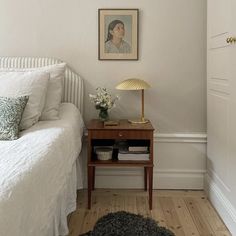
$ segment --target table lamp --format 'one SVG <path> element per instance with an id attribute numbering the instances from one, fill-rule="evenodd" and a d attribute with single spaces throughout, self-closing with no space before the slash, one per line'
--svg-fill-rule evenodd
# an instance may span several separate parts
<path id="1" fill-rule="evenodd" d="M 146 89 L 150 88 L 150 85 L 146 82 L 143 80 L 135 78 L 131 78 L 123 81 L 116 86 L 116 89 L 123 90 L 141 90 L 142 98 L 141 103 L 142 111 L 141 118 L 137 120 L 129 120 L 130 123 L 134 123 L 138 124 L 147 123 L 148 121 L 148 120 L 144 118 L 144 89 Z"/>

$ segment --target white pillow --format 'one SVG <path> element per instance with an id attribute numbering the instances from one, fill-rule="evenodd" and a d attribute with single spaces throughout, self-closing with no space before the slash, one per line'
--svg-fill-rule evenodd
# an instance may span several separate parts
<path id="1" fill-rule="evenodd" d="M 65 73 L 66 63 L 59 63 L 61 64 L 56 64 L 42 67 L 32 68 L 14 68 L 0 69 L 0 74 L 2 72 L 1 71 L 24 72 L 30 72 L 35 71 L 48 73 L 50 74 L 47 91 L 46 96 L 45 104 L 41 115 L 39 119 L 40 120 L 54 120 L 59 119 L 59 107 L 61 103 L 62 98 L 63 84 L 64 75 Z"/>
<path id="2" fill-rule="evenodd" d="M 29 96 L 29 99 L 22 116 L 22 119 L 20 123 L 20 130 L 26 129 L 34 125 L 38 121 L 43 109 L 45 102 L 47 88 L 49 77 L 49 73 L 42 72 L 36 71 L 28 72 L 20 71 L 22 72 L 7 71 L 9 72 L 0 71 L 0 96 L 14 97 L 25 96 Z"/>
<path id="3" fill-rule="evenodd" d="M 63 86 L 63 82 L 65 71 L 66 64 L 64 63 L 60 63 L 62 64 L 57 64 L 44 67 L 40 68 L 37 69 L 51 74 L 50 75 L 47 92 L 45 105 L 41 117 L 40 115 L 40 120 L 52 120 L 59 119 L 59 107 L 61 103 L 62 97 Z"/>

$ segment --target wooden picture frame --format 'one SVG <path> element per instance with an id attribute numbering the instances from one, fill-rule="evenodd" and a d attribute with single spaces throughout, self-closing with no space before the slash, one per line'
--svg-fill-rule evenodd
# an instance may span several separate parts
<path id="1" fill-rule="evenodd" d="M 138 35 L 139 13 L 139 9 L 98 9 L 98 45 L 99 43 L 98 52 L 98 60 L 138 60 Z"/>

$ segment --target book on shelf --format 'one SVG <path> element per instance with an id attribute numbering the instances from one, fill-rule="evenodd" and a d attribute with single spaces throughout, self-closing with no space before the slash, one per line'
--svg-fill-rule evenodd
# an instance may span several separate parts
<path id="1" fill-rule="evenodd" d="M 134 160 L 145 161 L 149 160 L 149 153 L 142 153 L 138 154 L 130 153 L 118 153 L 118 160 Z"/>
<path id="2" fill-rule="evenodd" d="M 133 151 L 140 152 L 144 151 L 143 152 L 147 151 L 146 152 L 148 151 L 148 147 L 146 146 L 129 146 L 128 149 L 128 151 Z"/>
<path id="3" fill-rule="evenodd" d="M 146 154 L 150 152 L 148 151 L 131 151 L 119 149 L 119 153 L 124 154 Z"/>
<path id="4" fill-rule="evenodd" d="M 136 149 L 134 148 L 136 147 L 130 148 L 132 147 L 128 147 L 126 148 L 119 148 L 119 153 L 126 154 L 145 154 L 149 153 L 148 147 L 144 147 L 140 148 L 140 147 Z"/>

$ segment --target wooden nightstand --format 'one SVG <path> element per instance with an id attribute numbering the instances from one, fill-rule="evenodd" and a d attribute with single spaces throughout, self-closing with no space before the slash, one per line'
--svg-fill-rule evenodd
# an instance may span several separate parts
<path id="1" fill-rule="evenodd" d="M 94 190 L 95 180 L 95 170 L 96 166 L 107 166 L 118 167 L 122 166 L 131 167 L 144 167 L 144 176 L 145 190 L 147 190 L 147 182 L 149 186 L 149 205 L 150 211 L 152 208 L 152 200 L 153 178 L 153 133 L 154 129 L 151 123 L 149 122 L 145 124 L 132 124 L 125 120 L 120 120 L 118 126 L 104 126 L 103 122 L 99 120 L 91 120 L 87 127 L 88 131 L 88 177 L 88 209 L 92 208 L 91 207 L 91 191 Z M 140 146 L 147 146 L 149 151 L 149 160 L 121 160 L 123 161 L 117 159 L 117 154 L 114 150 L 112 160 L 104 161 L 98 160 L 94 149 L 95 146 L 112 146 L 119 140 L 125 140 L 131 145 L 137 146 L 137 144 Z"/>

